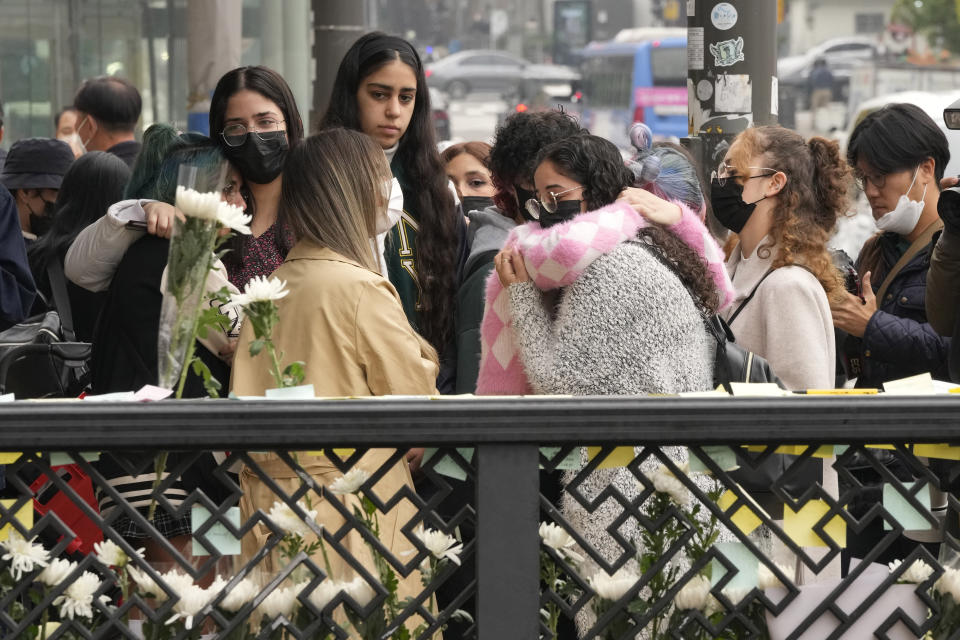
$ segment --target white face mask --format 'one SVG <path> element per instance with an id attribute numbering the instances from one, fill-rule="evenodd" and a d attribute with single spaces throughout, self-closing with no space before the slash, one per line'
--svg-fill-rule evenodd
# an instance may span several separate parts
<path id="1" fill-rule="evenodd" d="M 85 146 L 78 133 L 74 132 L 69 134 L 58 136 L 58 139 L 63 141 L 70 145 L 72 151 L 73 151 L 75 158 L 78 158 L 86 152 Z"/>
<path id="2" fill-rule="evenodd" d="M 885 214 L 875 221 L 877 228 L 882 231 L 889 231 L 902 235 L 906 235 L 912 232 L 916 226 L 923 211 L 925 194 L 927 189 L 925 184 L 921 199 L 917 201 L 911 200 L 908 195 L 914 186 L 919 170 L 919 166 L 915 172 L 911 184 L 906 193 L 901 195 L 895 208 Z"/>

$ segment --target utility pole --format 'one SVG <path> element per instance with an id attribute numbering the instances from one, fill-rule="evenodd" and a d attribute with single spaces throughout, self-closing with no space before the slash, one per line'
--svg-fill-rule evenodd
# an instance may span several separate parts
<path id="1" fill-rule="evenodd" d="M 330 95 L 341 59 L 352 44 L 367 31 L 365 17 L 365 2 L 354 0 L 311 0 L 313 15 L 314 41 L 313 53 L 316 64 L 313 92 L 313 101 L 310 117 L 311 123 L 319 123 L 326 111 Z"/>
<path id="2" fill-rule="evenodd" d="M 778 83 L 776 75 L 777 57 L 776 47 L 777 3 L 751 0 L 731 0 L 724 2 L 713 0 L 688 0 L 688 101 L 689 135 L 683 142 L 699 162 L 707 174 L 719 165 L 734 137 L 751 125 L 777 124 L 778 112 Z"/>

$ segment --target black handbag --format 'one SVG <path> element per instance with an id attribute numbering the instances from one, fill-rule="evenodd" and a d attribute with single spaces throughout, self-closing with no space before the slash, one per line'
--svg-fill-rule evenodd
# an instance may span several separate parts
<path id="1" fill-rule="evenodd" d="M 766 360 L 736 344 L 734 336 L 727 323 L 714 313 L 706 322 L 708 329 L 717 342 L 714 363 L 714 387 L 723 387 L 728 393 L 732 393 L 731 382 L 763 383 L 774 383 L 782 388 L 786 387 L 774 372 Z"/>

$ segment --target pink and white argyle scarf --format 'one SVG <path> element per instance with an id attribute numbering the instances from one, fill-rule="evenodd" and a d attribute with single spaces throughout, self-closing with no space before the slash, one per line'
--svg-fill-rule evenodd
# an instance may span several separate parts
<path id="1" fill-rule="evenodd" d="M 570 221 L 544 228 L 534 221 L 517 227 L 510 232 L 504 248 L 517 248 L 523 257 L 526 268 L 535 285 L 543 291 L 569 286 L 579 278 L 595 259 L 611 251 L 623 242 L 636 237 L 638 231 L 649 223 L 628 204 L 617 202 L 604 208 L 580 214 Z M 509 294 L 500 282 L 497 272 L 493 270 L 487 282 L 484 318 L 481 325 L 481 358 L 476 393 L 480 395 L 525 395 L 533 393 L 522 364 L 513 330 Z M 733 301 L 734 289 L 725 268 L 722 252 L 698 216 L 681 204 L 682 219 L 666 229 L 682 240 L 702 257 L 720 294 L 721 308 Z"/>

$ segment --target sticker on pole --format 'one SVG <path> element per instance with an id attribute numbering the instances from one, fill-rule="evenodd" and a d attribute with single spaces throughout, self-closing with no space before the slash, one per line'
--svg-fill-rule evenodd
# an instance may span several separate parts
<path id="1" fill-rule="evenodd" d="M 719 30 L 727 30 L 733 27 L 738 22 L 738 13 L 736 8 L 729 2 L 721 2 L 714 6 L 711 12 L 711 21 L 714 27 Z"/>
<path id="2" fill-rule="evenodd" d="M 742 37 L 735 39 L 728 40 L 709 45 L 710 53 L 714 56 L 714 66 L 719 67 L 728 67 L 745 60 L 743 51 L 744 45 L 744 41 Z"/>
<path id="3" fill-rule="evenodd" d="M 687 65 L 689 70 L 704 70 L 704 27 L 693 27 L 688 29 L 687 44 Z"/>
<path id="4" fill-rule="evenodd" d="M 716 81 L 714 101 L 715 111 L 721 113 L 732 113 L 743 114 L 752 112 L 752 87 L 749 75 L 729 75 L 725 74 L 718 77 Z"/>
<path id="5" fill-rule="evenodd" d="M 695 16 L 696 10 L 696 0 L 687 0 L 687 17 L 691 17 Z"/>

